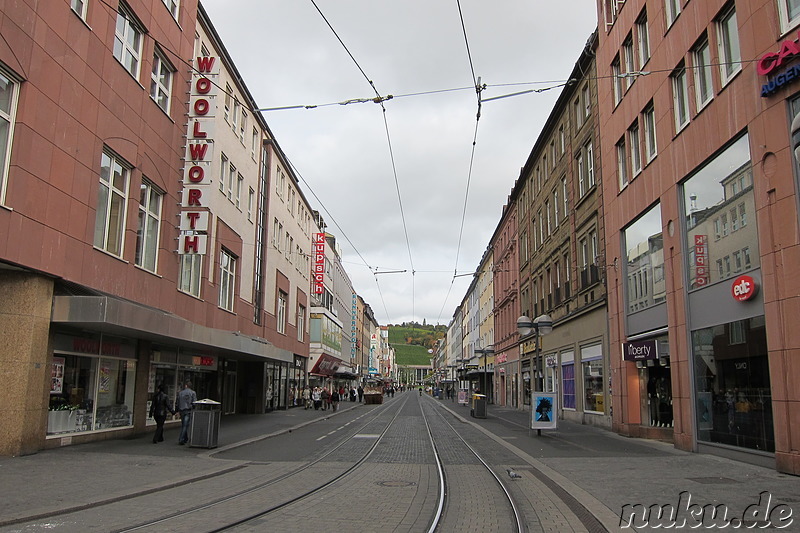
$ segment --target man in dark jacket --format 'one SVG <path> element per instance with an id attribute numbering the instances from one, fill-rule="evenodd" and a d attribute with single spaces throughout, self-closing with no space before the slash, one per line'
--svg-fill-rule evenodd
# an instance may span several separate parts
<path id="1" fill-rule="evenodd" d="M 169 404 L 168 397 L 164 390 L 163 384 L 160 384 L 157 389 L 152 401 L 150 411 L 150 417 L 154 419 L 156 422 L 157 427 L 153 438 L 153 443 L 162 442 L 164 439 L 163 435 L 164 425 L 168 412 L 174 416 L 175 412 Z"/>

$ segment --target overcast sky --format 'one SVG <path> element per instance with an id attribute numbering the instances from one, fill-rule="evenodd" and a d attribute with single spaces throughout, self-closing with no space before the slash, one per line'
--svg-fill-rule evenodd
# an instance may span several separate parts
<path id="1" fill-rule="evenodd" d="M 475 271 L 501 216 L 502 208 L 561 88 L 485 102 L 478 122 L 474 75 L 488 86 L 481 94 L 486 99 L 526 90 L 554 87 L 566 80 L 597 23 L 594 0 L 459 0 L 441 0 L 201 0 L 259 108 L 320 105 L 316 108 L 264 111 L 264 116 L 283 151 L 300 174 L 302 188 L 313 209 L 319 210 L 342 247 L 344 264 L 356 291 L 373 309 L 381 325 L 412 321 L 448 324 L 473 278 L 469 274 Z M 381 106 L 372 102 L 341 105 L 337 103 L 376 96 L 367 76 L 381 96 L 395 95 Z M 478 127 L 471 173 L 470 164 L 477 121 Z M 403 273 L 373 274 L 382 271 L 407 270 Z"/>

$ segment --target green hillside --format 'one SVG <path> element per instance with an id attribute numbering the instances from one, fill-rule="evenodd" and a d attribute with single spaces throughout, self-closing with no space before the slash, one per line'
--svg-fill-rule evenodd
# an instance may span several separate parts
<path id="1" fill-rule="evenodd" d="M 395 351 L 396 363 L 398 366 L 411 365 L 430 365 L 430 360 L 432 355 L 428 353 L 427 348 L 422 346 L 390 343 Z"/>
<path id="2" fill-rule="evenodd" d="M 405 344 L 408 345 L 418 345 L 427 349 L 434 348 L 437 339 L 444 337 L 446 333 L 446 326 L 432 326 L 413 324 L 397 326 L 392 325 L 388 326 L 389 334 L 389 343 L 393 345 Z"/>

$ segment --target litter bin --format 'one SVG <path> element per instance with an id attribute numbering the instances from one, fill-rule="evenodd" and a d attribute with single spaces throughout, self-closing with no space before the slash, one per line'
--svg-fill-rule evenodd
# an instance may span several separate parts
<path id="1" fill-rule="evenodd" d="M 473 394 L 473 405 L 471 411 L 471 415 L 475 418 L 479 418 L 486 419 L 487 405 L 486 395 L 480 394 Z"/>
<path id="2" fill-rule="evenodd" d="M 189 446 L 193 447 L 216 448 L 217 446 L 221 412 L 221 403 L 208 399 L 204 399 L 193 402 L 193 409 L 190 428 L 190 437 Z"/>

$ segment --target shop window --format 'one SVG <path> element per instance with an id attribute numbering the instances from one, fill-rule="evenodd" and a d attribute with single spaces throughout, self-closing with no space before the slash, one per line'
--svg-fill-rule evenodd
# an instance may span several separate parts
<path id="1" fill-rule="evenodd" d="M 740 250 L 743 243 L 748 249 L 759 250 L 755 224 L 747 224 L 746 211 L 755 209 L 755 200 L 753 188 L 749 146 L 749 137 L 746 133 L 724 149 L 708 163 L 696 171 L 682 186 L 686 221 L 686 247 L 695 251 L 688 266 L 691 290 L 726 279 L 740 270 L 738 260 L 734 254 L 735 267 L 731 269 L 731 255 Z M 752 265 L 742 253 L 745 269 L 759 266 L 758 261 Z M 737 193 L 733 195 L 735 182 Z M 737 236 L 730 236 L 733 230 Z M 757 252 L 752 255 L 757 259 Z M 709 267 L 716 264 L 715 269 Z"/>
<path id="2" fill-rule="evenodd" d="M 89 357 L 56 353 L 53 359 L 47 434 L 55 434 L 92 431 L 120 427 L 127 427 L 133 424 L 135 361 L 96 357 Z"/>
<path id="3" fill-rule="evenodd" d="M 604 402 L 603 379 L 603 363 L 601 359 L 590 361 L 583 361 L 583 371 L 585 402 L 585 410 L 604 413 L 605 411 Z"/>
<path id="4" fill-rule="evenodd" d="M 563 393 L 562 397 L 564 408 L 571 409 L 576 409 L 575 386 L 574 363 L 562 365 Z"/>
<path id="5" fill-rule="evenodd" d="M 628 313 L 633 312 L 664 302 L 666 298 L 666 283 L 663 275 L 655 274 L 663 270 L 664 261 L 663 238 L 661 230 L 661 214 L 660 205 L 656 205 L 638 219 L 630 226 L 624 230 L 625 245 L 627 250 L 626 275 L 629 281 L 628 286 L 637 286 L 635 291 L 628 290 L 626 297 Z"/>
<path id="6" fill-rule="evenodd" d="M 765 322 L 763 316 L 702 329 L 692 332 L 692 342 L 696 384 L 696 412 L 699 441 L 722 444 L 743 448 L 771 452 L 775 450 L 769 366 L 767 351 Z"/>

